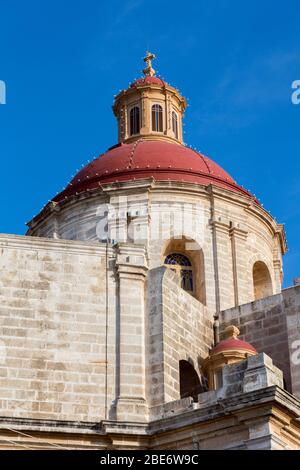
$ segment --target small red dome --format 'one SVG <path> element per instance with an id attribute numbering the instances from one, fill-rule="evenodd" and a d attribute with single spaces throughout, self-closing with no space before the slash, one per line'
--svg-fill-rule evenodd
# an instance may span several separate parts
<path id="1" fill-rule="evenodd" d="M 244 351 L 248 351 L 252 353 L 257 354 L 256 350 L 250 343 L 231 337 L 220 342 L 213 348 L 210 354 L 210 356 L 217 354 L 221 352 L 230 350 L 237 351 L 241 350 Z"/>
<path id="2" fill-rule="evenodd" d="M 156 84 L 162 86 L 166 85 L 166 82 L 158 77 L 154 76 L 144 76 L 134 81 L 130 86 L 130 87 L 134 87 L 139 85 L 150 84 Z"/>
<path id="3" fill-rule="evenodd" d="M 64 191 L 53 199 L 58 201 L 77 193 L 97 188 L 99 184 L 128 181 L 136 179 L 154 178 L 159 181 L 169 181 L 185 182 L 206 185 L 212 184 L 228 190 L 254 198 L 249 192 L 239 186 L 227 172 L 214 162 L 202 154 L 182 145 L 160 140 L 145 140 L 141 139 L 129 144 L 119 144 L 111 148 L 105 153 L 84 167 L 73 179 Z"/>

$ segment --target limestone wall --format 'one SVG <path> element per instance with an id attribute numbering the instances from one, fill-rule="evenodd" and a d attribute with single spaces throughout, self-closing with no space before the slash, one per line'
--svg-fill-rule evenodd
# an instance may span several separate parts
<path id="1" fill-rule="evenodd" d="M 181 398 L 180 397 L 179 374 L 179 360 L 187 360 L 192 364 L 201 377 L 201 361 L 206 358 L 213 343 L 213 330 L 212 326 L 213 316 L 211 312 L 199 302 L 179 287 L 176 274 L 164 268 L 158 268 L 149 272 L 148 281 L 148 297 L 147 301 L 148 307 L 148 355 L 147 374 L 150 407 Z M 162 324 L 162 329 L 158 326 Z"/>
<path id="2" fill-rule="evenodd" d="M 203 270 L 195 265 L 195 270 L 198 284 L 203 286 L 204 295 L 199 296 L 209 308 L 219 311 L 249 302 L 254 300 L 253 267 L 256 262 L 264 263 L 271 279 L 269 295 L 281 292 L 282 266 L 282 254 L 285 249 L 283 230 L 265 210 L 251 199 L 216 187 L 170 182 L 156 182 L 150 178 L 143 180 L 104 185 L 97 190 L 75 196 L 58 204 L 50 203 L 45 209 L 30 225 L 29 235 L 76 240 L 103 241 L 104 237 L 109 237 L 110 241 L 126 243 L 141 243 L 146 246 L 149 257 L 148 261 L 150 269 L 163 265 L 165 250 L 172 239 L 191 239 L 184 250 L 188 256 L 193 257 L 193 251 L 198 250 L 203 260 Z"/>
<path id="3" fill-rule="evenodd" d="M 264 352 L 273 358 L 274 364 L 284 372 L 284 377 L 287 388 L 296 396 L 300 398 L 300 286 L 295 286 L 284 290 L 279 294 L 231 309 L 226 310 L 221 313 L 220 319 L 221 329 L 224 330 L 228 325 L 233 324 L 237 325 L 241 331 L 241 337 L 255 346 L 258 352 Z"/>
<path id="4" fill-rule="evenodd" d="M 292 393 L 300 399 L 300 285 L 296 285 L 296 286 L 286 289 L 282 293 L 284 310 L 286 315 L 288 338 L 289 357 L 290 361 Z"/>
<path id="5" fill-rule="evenodd" d="M 162 403 L 179 398 L 179 359 L 189 360 L 200 374 L 201 362 L 207 355 L 213 339 L 212 312 L 179 287 L 177 275 L 165 268 L 159 268 L 148 275 L 145 246 L 121 243 L 115 246 L 82 242 L 0 235 L 0 323 L 1 327 L 0 350 L 0 416 L 79 421 L 98 421 L 105 418 L 121 421 L 148 421 L 148 407 L 157 402 Z"/>
<path id="6" fill-rule="evenodd" d="M 107 254 L 104 246 L 64 241 L 0 235 L 0 242 L 0 380 L 0 416 L 95 421 L 105 418 L 106 407 L 115 397 L 115 320 L 116 285 L 113 271 L 110 267 L 106 275 L 106 267 L 114 256 L 110 247 Z"/>
<path id="7" fill-rule="evenodd" d="M 273 364 L 271 359 L 263 353 L 249 358 L 239 363 L 225 366 L 223 370 L 223 386 L 217 390 L 200 394 L 196 403 L 189 397 L 151 408 L 150 423 L 105 421 L 99 427 L 92 423 L 42 420 L 10 419 L 0 416 L 0 449 L 31 449 L 56 450 L 60 449 L 97 450 L 178 450 L 295 450 L 299 449 L 300 439 L 300 401 L 282 389 L 282 374 Z"/>
<path id="8" fill-rule="evenodd" d="M 216 435 L 211 435 L 211 418 L 225 411 L 219 403 L 219 398 L 225 399 L 226 410 L 231 399 L 233 411 L 239 402 L 238 412 L 253 399 L 254 413 L 257 419 L 257 402 L 253 394 L 258 395 L 259 405 L 265 406 L 266 394 L 279 395 L 290 401 L 297 399 L 275 387 L 268 391 L 269 379 L 275 380 L 274 384 L 281 386 L 280 373 L 271 367 L 271 361 L 263 359 L 266 369 L 266 375 L 256 375 L 261 355 L 247 360 L 247 381 L 241 365 L 225 368 L 226 393 L 223 398 L 217 394 L 217 403 L 208 403 L 215 392 L 201 394 L 197 404 L 192 404 L 190 399 L 180 400 L 175 406 L 169 403 L 180 398 L 179 375 L 179 360 L 188 360 L 200 376 L 202 359 L 206 357 L 213 342 L 212 311 L 179 287 L 179 277 L 162 266 L 148 271 L 146 248 L 141 245 L 122 243 L 116 246 L 103 244 L 0 235 L 0 417 L 16 424 L 19 418 L 30 428 L 30 419 L 35 419 L 38 427 L 42 423 L 73 422 L 95 423 L 105 419 L 116 421 L 137 423 L 141 426 L 150 419 L 152 431 L 158 434 L 152 441 L 154 448 L 174 448 L 174 441 L 179 448 L 190 449 L 193 444 L 188 426 L 195 424 L 191 413 L 191 407 L 197 414 L 199 434 L 195 442 L 201 448 L 232 448 L 268 445 L 281 448 L 281 443 L 273 441 L 271 426 L 266 422 L 266 437 L 257 442 L 257 433 L 261 432 L 261 420 L 248 430 L 249 414 L 245 409 L 246 426 L 236 428 L 236 419 L 225 414 L 226 422 L 222 437 L 216 424 Z M 221 329 L 234 322 L 240 327 L 243 337 L 256 346 L 257 350 L 269 354 L 278 368 L 283 369 L 287 385 L 294 395 L 300 396 L 299 354 L 300 318 L 300 286 L 295 286 L 271 297 L 221 312 Z M 156 413 L 161 413 L 165 419 L 175 420 L 182 428 L 176 438 L 169 432 L 166 422 L 162 433 L 160 416 Z M 239 388 L 239 375 L 243 372 L 243 389 Z M 209 435 L 203 439 L 203 419 Z M 227 428 L 228 420 L 232 420 L 231 438 Z M 240 393 L 246 394 L 240 403 L 236 397 Z M 288 446 L 294 448 L 289 436 Z M 237 376 L 228 372 L 236 370 Z M 209 409 L 205 417 L 203 411 Z"/>
<path id="9" fill-rule="evenodd" d="M 188 240 L 184 245 L 184 253 L 192 259 L 195 250 L 203 252 L 204 269 L 200 274 L 199 282 L 204 281 L 205 285 L 205 304 L 210 308 L 218 311 L 245 303 L 254 300 L 253 267 L 255 262 L 260 261 L 265 264 L 271 278 L 270 295 L 281 291 L 281 252 L 278 242 L 279 235 L 275 233 L 271 217 L 267 214 L 256 204 L 249 206 L 243 198 L 213 189 L 204 191 L 199 188 L 187 188 L 175 191 L 166 184 L 161 183 L 161 188 L 158 187 L 150 193 L 150 230 L 149 251 L 151 268 L 157 267 L 163 263 L 166 247 L 172 238 L 176 240 L 184 237 Z M 155 237 L 157 225 L 160 229 L 160 235 Z M 161 224 L 156 224 L 159 219 Z"/>
<path id="10" fill-rule="evenodd" d="M 219 389 L 199 394 L 197 404 L 188 398 L 175 401 L 152 409 L 152 415 L 151 430 L 157 433 L 154 437 L 151 448 L 157 449 L 232 450 L 299 450 L 300 434 L 299 417 L 300 409 L 298 400 L 282 389 L 283 383 L 281 371 L 275 367 L 270 357 L 262 353 L 235 364 L 226 365 L 223 370 L 223 386 Z"/>

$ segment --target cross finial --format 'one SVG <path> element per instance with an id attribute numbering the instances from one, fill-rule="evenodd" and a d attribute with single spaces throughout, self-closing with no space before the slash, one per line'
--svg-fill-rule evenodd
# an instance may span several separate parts
<path id="1" fill-rule="evenodd" d="M 144 61 L 147 65 L 143 72 L 145 76 L 153 76 L 155 75 L 155 71 L 152 67 L 152 59 L 153 61 L 156 57 L 154 54 L 148 51 L 147 51 Z"/>

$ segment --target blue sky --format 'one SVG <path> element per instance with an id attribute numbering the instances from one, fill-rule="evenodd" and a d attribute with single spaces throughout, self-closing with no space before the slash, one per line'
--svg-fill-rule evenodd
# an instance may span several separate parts
<path id="1" fill-rule="evenodd" d="M 185 120 L 185 141 L 212 158 L 227 170 L 242 185 L 253 192 L 278 221 L 285 224 L 289 248 L 285 261 L 285 286 L 291 285 L 293 278 L 300 275 L 300 170 L 299 149 L 300 107 L 291 104 L 291 83 L 300 78 L 300 1 L 275 2 L 267 0 L 192 0 L 180 1 L 146 0 L 74 1 L 0 0 L 0 79 L 5 81 L 7 88 L 7 105 L 0 105 L 0 145 L 1 167 L 0 201 L 1 215 L 0 232 L 22 234 L 26 231 L 25 223 L 38 213 L 41 207 L 62 188 L 81 165 L 116 143 L 116 125 L 111 109 L 114 94 L 141 74 L 142 58 L 148 48 L 158 56 L 155 66 L 161 76 L 181 90 L 190 103 Z"/>

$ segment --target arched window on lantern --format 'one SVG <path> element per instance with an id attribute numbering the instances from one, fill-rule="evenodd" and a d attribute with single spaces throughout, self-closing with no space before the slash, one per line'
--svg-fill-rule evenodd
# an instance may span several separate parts
<path id="1" fill-rule="evenodd" d="M 172 127 L 175 138 L 178 139 L 178 117 L 175 111 L 173 111 L 172 114 Z"/>
<path id="2" fill-rule="evenodd" d="M 130 111 L 130 135 L 134 135 L 139 133 L 140 131 L 140 110 L 138 106 L 134 106 Z"/>
<path id="3" fill-rule="evenodd" d="M 152 130 L 156 132 L 163 132 L 163 111 L 162 106 L 161 106 L 158 104 L 154 104 L 152 107 Z"/>
<path id="4" fill-rule="evenodd" d="M 171 253 L 165 258 L 164 265 L 170 269 L 174 271 L 180 276 L 181 280 L 181 287 L 192 295 L 194 293 L 193 270 L 192 264 L 188 257 L 182 254 L 178 253 Z"/>

